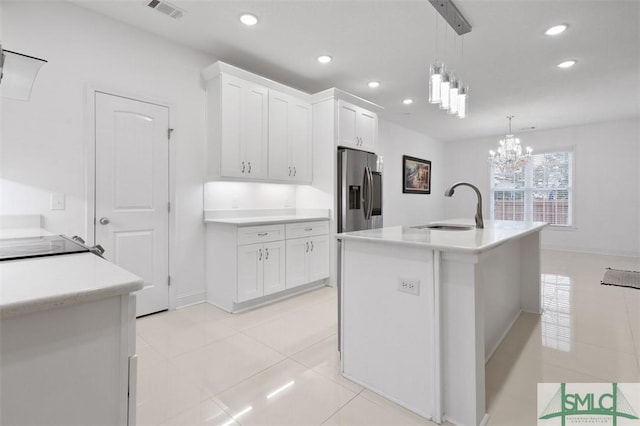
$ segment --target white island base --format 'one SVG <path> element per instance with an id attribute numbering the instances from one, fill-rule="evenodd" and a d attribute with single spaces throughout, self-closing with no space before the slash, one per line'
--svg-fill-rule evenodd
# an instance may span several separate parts
<path id="1" fill-rule="evenodd" d="M 458 425 L 479 425 L 487 423 L 485 392 L 485 363 L 522 311 L 540 313 L 540 244 L 539 231 L 546 225 L 542 223 L 519 224 L 512 222 L 491 222 L 484 230 L 456 231 L 427 231 L 398 227 L 341 234 L 336 237 L 341 241 L 340 321 L 342 370 L 346 377 L 419 414 L 440 423 L 445 420 Z"/>

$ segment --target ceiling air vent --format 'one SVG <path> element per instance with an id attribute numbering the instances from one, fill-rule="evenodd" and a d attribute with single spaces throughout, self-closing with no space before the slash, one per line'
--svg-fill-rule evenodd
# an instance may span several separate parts
<path id="1" fill-rule="evenodd" d="M 151 0 L 147 5 L 155 10 L 164 14 L 174 19 L 178 19 L 182 18 L 183 14 L 185 11 L 170 3 L 166 1 L 156 0 Z"/>

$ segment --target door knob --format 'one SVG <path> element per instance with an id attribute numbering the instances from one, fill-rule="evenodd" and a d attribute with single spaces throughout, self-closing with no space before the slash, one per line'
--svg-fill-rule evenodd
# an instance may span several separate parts
<path id="1" fill-rule="evenodd" d="M 103 225 L 108 225 L 110 222 L 109 218 L 105 217 L 103 217 L 99 219 L 99 223 Z"/>

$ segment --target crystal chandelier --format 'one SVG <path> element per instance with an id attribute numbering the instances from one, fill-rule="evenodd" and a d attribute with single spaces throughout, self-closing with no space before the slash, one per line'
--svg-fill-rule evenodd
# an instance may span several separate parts
<path id="1" fill-rule="evenodd" d="M 511 125 L 511 121 L 514 116 L 508 116 L 509 124 L 509 132 L 504 139 L 500 139 L 500 145 L 497 151 L 489 150 L 489 160 L 492 166 L 506 175 L 511 176 L 522 169 L 531 156 L 532 148 L 527 147 L 524 153 L 519 139 L 512 134 Z"/>

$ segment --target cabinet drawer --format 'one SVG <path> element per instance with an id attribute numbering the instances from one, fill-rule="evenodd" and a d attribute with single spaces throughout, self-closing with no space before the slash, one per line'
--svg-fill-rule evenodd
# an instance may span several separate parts
<path id="1" fill-rule="evenodd" d="M 285 230 L 284 225 L 267 225 L 263 226 L 240 227 L 237 231 L 238 241 L 238 245 L 243 245 L 268 242 L 282 240 L 284 240 L 285 234 Z"/>
<path id="2" fill-rule="evenodd" d="M 286 238 L 288 239 L 306 237 L 320 235 L 324 235 L 329 233 L 329 221 L 314 221 L 312 222 L 303 222 L 286 224 Z"/>

